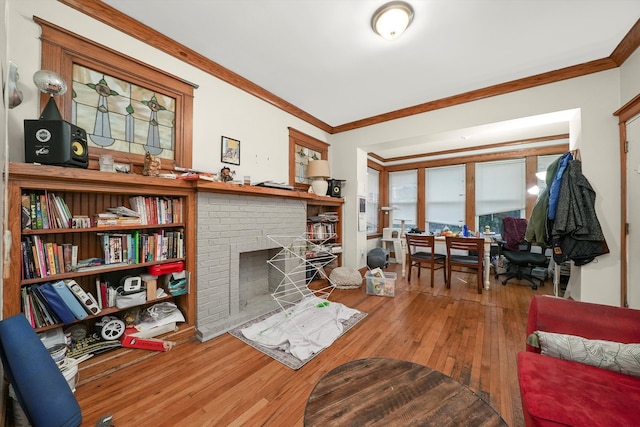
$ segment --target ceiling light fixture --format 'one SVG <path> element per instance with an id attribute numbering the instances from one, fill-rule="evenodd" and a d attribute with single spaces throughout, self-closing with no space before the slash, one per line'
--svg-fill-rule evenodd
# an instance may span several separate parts
<path id="1" fill-rule="evenodd" d="M 383 38 L 387 40 L 395 40 L 406 30 L 413 20 L 414 14 L 413 9 L 408 3 L 401 1 L 392 1 L 381 6 L 373 15 L 371 23 L 373 30 Z"/>

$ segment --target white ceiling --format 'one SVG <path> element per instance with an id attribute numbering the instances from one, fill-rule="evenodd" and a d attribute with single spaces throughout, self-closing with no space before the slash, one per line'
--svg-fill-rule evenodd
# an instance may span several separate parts
<path id="1" fill-rule="evenodd" d="M 640 0 L 407 0 L 415 10 L 414 21 L 405 34 L 393 42 L 383 40 L 371 30 L 370 21 L 373 13 L 386 0 L 102 0 L 106 3 L 249 80 L 331 126 L 335 126 L 454 95 L 602 58 L 608 57 L 640 17 Z M 384 157 L 394 157 L 393 153 L 375 152 Z"/>

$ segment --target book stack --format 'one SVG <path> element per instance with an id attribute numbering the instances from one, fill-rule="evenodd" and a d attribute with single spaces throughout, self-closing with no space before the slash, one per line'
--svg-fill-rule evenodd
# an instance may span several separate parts
<path id="1" fill-rule="evenodd" d="M 22 287 L 21 294 L 23 313 L 32 326 L 36 328 L 55 325 L 61 323 L 67 324 L 87 318 L 89 314 L 95 315 L 100 312 L 95 300 L 91 294 L 86 292 L 73 280 L 62 280 L 56 282 L 30 285 Z"/>
<path id="2" fill-rule="evenodd" d="M 127 225 L 138 225 L 143 223 L 138 212 L 122 206 L 120 207 L 110 208 L 105 212 L 98 213 L 95 217 L 95 226 L 98 227 L 110 226 Z"/>
<path id="3" fill-rule="evenodd" d="M 170 224 L 183 222 L 183 202 L 181 198 L 152 197 L 153 196 L 136 196 L 130 198 L 130 204 L 133 210 L 137 212 L 140 216 L 142 224 Z"/>
<path id="4" fill-rule="evenodd" d="M 101 233 L 102 245 L 104 256 L 104 264 L 109 265 L 120 263 L 128 263 L 133 264 L 178 258 L 184 258 L 184 232 L 181 228 L 177 230 L 160 230 L 154 233 L 143 233 L 137 230 L 130 233 Z"/>
<path id="5" fill-rule="evenodd" d="M 77 261 L 78 246 L 66 243 L 61 244 L 53 242 L 44 242 L 39 235 L 33 235 L 31 236 L 25 236 L 21 243 L 22 259 L 22 278 L 28 279 L 40 278 L 74 271 L 74 267 Z"/>
<path id="6" fill-rule="evenodd" d="M 35 230 L 65 228 L 71 228 L 70 224 L 72 216 L 70 211 L 67 205 L 62 198 L 46 191 L 40 192 L 35 192 L 23 193 L 21 198 L 22 204 L 22 228 Z"/>

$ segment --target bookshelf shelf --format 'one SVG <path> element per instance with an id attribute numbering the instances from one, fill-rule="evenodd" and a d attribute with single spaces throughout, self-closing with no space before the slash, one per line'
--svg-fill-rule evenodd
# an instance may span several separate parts
<path id="1" fill-rule="evenodd" d="M 19 282 L 21 286 L 51 281 L 55 281 L 95 275 L 105 273 L 135 269 L 180 261 L 185 261 L 185 258 L 174 258 L 170 259 L 157 261 L 114 266 L 106 265 L 98 266 L 102 268 L 96 268 L 92 270 L 84 271 L 77 271 L 53 275 L 32 279 L 23 279 Z"/>
<path id="2" fill-rule="evenodd" d="M 321 246 L 325 254 L 329 253 L 336 256 L 332 262 L 326 265 L 327 270 L 340 266 L 342 262 L 342 209 L 344 200 L 340 198 L 325 197 L 307 201 L 307 239 L 310 243 L 309 248 L 310 254 L 306 256 L 309 261 L 313 261 L 314 258 L 323 260 L 323 256 L 317 255 L 318 247 Z"/>
<path id="3" fill-rule="evenodd" d="M 30 229 L 22 229 L 22 235 L 56 234 L 79 233 L 89 233 L 113 231 L 121 231 L 140 230 L 157 229 L 160 224 L 146 224 L 148 225 L 140 224 L 136 225 L 106 226 L 79 228 L 65 228 L 43 229 L 34 230 Z M 174 228 L 185 228 L 185 223 L 172 223 L 170 224 L 161 224 L 161 227 L 165 229 Z"/>
<path id="4" fill-rule="evenodd" d="M 8 183 L 9 229 L 11 236 L 10 264 L 6 265 L 3 286 L 3 318 L 23 312 L 23 290 L 36 285 L 63 280 L 74 280 L 85 291 L 96 295 L 96 281 L 146 273 L 149 267 L 181 261 L 189 275 L 190 290 L 195 288 L 195 189 L 190 184 L 180 181 L 79 169 L 10 162 Z M 24 195 L 32 193 L 47 195 L 53 193 L 64 200 L 71 216 L 93 218 L 98 214 L 114 207 L 131 207 L 131 201 L 138 196 L 144 199 L 157 199 L 158 206 L 155 218 L 145 217 L 149 224 L 112 225 L 82 228 L 48 228 L 40 229 L 24 228 Z M 153 248 L 151 258 L 138 258 L 136 262 L 128 262 L 128 258 L 123 258 L 124 263 L 107 264 L 89 271 L 77 271 L 69 268 L 63 252 L 52 252 L 58 256 L 47 255 L 47 263 L 39 265 L 48 272 L 40 275 L 41 270 L 31 269 L 33 265 L 25 266 L 24 255 L 28 243 L 39 239 L 46 244 L 69 245 L 77 248 L 77 260 L 105 257 L 105 235 L 125 242 L 138 242 L 132 238 L 138 234 L 162 237 Z M 85 324 L 87 331 L 93 331 L 96 321 L 106 315 L 121 316 L 135 308 L 143 309 L 158 302 L 171 301 L 177 305 L 186 320 L 179 327 L 179 340 L 190 339 L 195 332 L 195 292 L 191 291 L 180 295 L 171 295 L 146 301 L 136 306 L 120 309 L 116 307 L 102 308 L 101 313 L 65 324 L 42 324 L 35 328 L 38 332 L 73 324 Z M 177 237 L 172 241 L 182 249 L 180 256 L 171 256 L 164 239 L 166 235 Z M 113 362 L 121 352 L 131 359 L 131 350 L 117 349 L 108 359 Z M 108 249 L 128 254 L 125 249 L 141 249 L 136 245 L 120 247 L 116 245 Z M 51 259 L 58 262 L 54 269 L 49 269 Z M 172 221 L 168 215 L 173 215 L 175 208 L 177 222 Z M 99 376 L 99 368 L 94 366 L 95 374 Z M 167 209 L 167 203 L 174 206 Z"/>

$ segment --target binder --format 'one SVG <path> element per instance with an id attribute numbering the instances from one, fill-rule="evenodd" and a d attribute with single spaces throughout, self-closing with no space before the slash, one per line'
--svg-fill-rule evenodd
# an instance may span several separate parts
<path id="1" fill-rule="evenodd" d="M 66 285 L 64 281 L 61 280 L 51 285 L 56 293 L 57 293 L 73 314 L 78 320 L 82 320 L 86 318 L 88 314 L 84 308 L 69 289 Z"/>
<path id="2" fill-rule="evenodd" d="M 64 324 L 68 324 L 74 322 L 76 318 L 65 302 L 54 289 L 50 282 L 49 284 L 48 282 L 41 285 L 34 285 L 31 287 L 40 291 L 41 295 L 45 298 L 47 303 L 57 316 Z M 73 295 L 70 296 L 74 298 Z"/>

